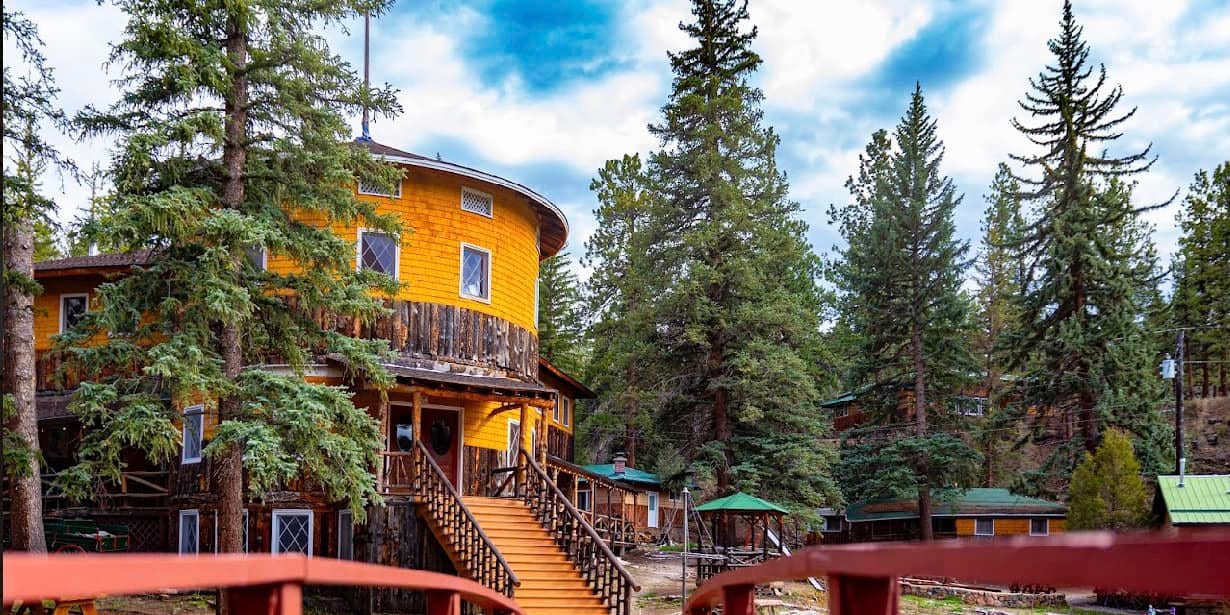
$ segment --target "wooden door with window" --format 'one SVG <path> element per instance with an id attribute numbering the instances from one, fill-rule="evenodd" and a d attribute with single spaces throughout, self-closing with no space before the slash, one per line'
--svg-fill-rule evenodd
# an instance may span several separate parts
<path id="1" fill-rule="evenodd" d="M 421 409 L 421 430 L 420 439 L 450 482 L 456 486 L 458 482 L 458 472 L 460 464 L 461 433 L 460 426 L 460 412 L 456 410 L 427 407 Z"/>

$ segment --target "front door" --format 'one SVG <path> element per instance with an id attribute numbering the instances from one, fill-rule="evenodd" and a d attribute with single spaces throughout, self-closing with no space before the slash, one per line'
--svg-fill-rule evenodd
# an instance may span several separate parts
<path id="1" fill-rule="evenodd" d="M 420 439 L 448 479 L 456 486 L 459 479 L 460 453 L 461 445 L 460 414 L 458 410 L 429 407 L 423 407 L 421 411 L 421 430 Z"/>

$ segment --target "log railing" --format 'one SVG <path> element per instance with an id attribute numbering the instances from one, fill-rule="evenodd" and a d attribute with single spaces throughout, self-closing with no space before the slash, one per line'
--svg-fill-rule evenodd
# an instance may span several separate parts
<path id="1" fill-rule="evenodd" d="M 524 487 L 517 496 L 527 504 L 596 593 L 616 615 L 630 615 L 632 608 L 632 591 L 639 591 L 640 587 L 618 560 L 606 543 L 586 521 L 583 516 L 564 495 L 543 469 L 524 449 L 519 454 L 521 470 L 524 475 Z"/>
<path id="2" fill-rule="evenodd" d="M 473 579 L 486 586 L 507 596 L 512 596 L 520 582 L 504 558 L 479 525 L 463 502 L 458 492 L 421 441 L 416 440 L 412 455 L 413 463 L 409 479 L 413 487 L 413 492 L 432 522 L 443 534 L 442 538 L 450 542 L 455 555 Z"/>
<path id="3" fill-rule="evenodd" d="M 414 452 L 401 452 L 387 451 L 382 453 L 382 462 L 383 466 L 381 490 L 387 494 L 408 494 L 414 491 Z"/>
<path id="4" fill-rule="evenodd" d="M 907 575 L 952 579 L 970 583 L 1085 588 L 1204 598 L 1230 598 L 1230 528 L 1177 533 L 1117 534 L 1106 532 L 1075 533 L 1044 538 L 1019 537 L 996 543 L 945 541 L 930 543 L 860 544 L 809 548 L 789 557 L 780 558 L 755 566 L 722 573 L 703 583 L 689 599 L 684 611 L 690 615 L 706 615 L 721 604 L 723 615 L 755 615 L 754 587 L 780 581 L 827 576 L 829 614 L 836 615 L 868 614 L 887 615 L 899 613 L 899 579 Z"/>
<path id="5" fill-rule="evenodd" d="M 510 598 L 470 580 L 446 574 L 324 558 L 309 558 L 298 554 L 270 555 L 205 555 L 190 557 L 171 555 L 62 555 L 40 556 L 5 553 L 3 571 L 3 603 L 6 613 L 16 602 L 31 603 L 45 599 L 59 599 L 64 596 L 81 597 L 220 588 L 234 613 L 302 614 L 302 592 L 305 585 L 381 587 L 424 592 L 427 615 L 455 615 L 461 612 L 461 601 L 498 615 L 523 613 L 522 609 Z"/>

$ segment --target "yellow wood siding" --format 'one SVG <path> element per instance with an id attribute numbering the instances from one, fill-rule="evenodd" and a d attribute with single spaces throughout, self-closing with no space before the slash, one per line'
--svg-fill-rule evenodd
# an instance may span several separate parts
<path id="1" fill-rule="evenodd" d="M 535 284 L 538 274 L 538 219 L 525 198 L 503 188 L 429 169 L 405 168 L 401 198 L 393 198 L 362 195 L 358 198 L 377 203 L 378 212 L 397 215 L 408 232 L 402 239 L 397 279 L 405 285 L 397 298 L 465 307 L 496 316 L 535 332 Z M 460 259 L 462 242 L 490 251 L 490 302 L 460 297 Z M 491 218 L 461 209 L 462 186 L 489 193 L 493 198 L 493 214 Z M 359 225 L 335 225 L 333 231 L 348 241 L 357 242 Z M 290 261 L 272 253 L 267 262 L 271 271 L 290 271 Z"/>
<path id="2" fill-rule="evenodd" d="M 994 536 L 1029 535 L 1030 525 L 1030 517 L 1010 517 L 1008 518 L 994 518 Z M 956 523 L 956 532 L 958 536 L 975 536 L 975 518 L 957 518 Z M 1049 518 L 1049 534 L 1061 533 L 1066 530 L 1066 519 Z"/>
<path id="3" fill-rule="evenodd" d="M 44 291 L 34 299 L 34 330 L 36 350 L 47 350 L 53 346 L 52 337 L 60 332 L 60 297 L 65 294 L 88 294 L 90 310 L 94 309 L 94 288 L 103 282 L 102 278 L 95 276 L 74 276 L 62 278 L 51 278 L 39 281 Z"/>

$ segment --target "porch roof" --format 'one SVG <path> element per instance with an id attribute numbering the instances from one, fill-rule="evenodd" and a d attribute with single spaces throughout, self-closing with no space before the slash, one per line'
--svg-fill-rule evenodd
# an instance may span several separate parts
<path id="1" fill-rule="evenodd" d="M 388 362 L 381 365 L 402 384 L 431 386 L 435 388 L 487 395 L 497 398 L 507 398 L 511 401 L 518 398 L 541 400 L 549 399 L 555 394 L 555 390 L 534 382 L 527 382 L 513 378 L 470 374 L 448 371 L 440 371 L 392 362 Z M 329 354 L 326 359 L 347 368 L 350 367 L 345 358 L 338 354 Z"/>

